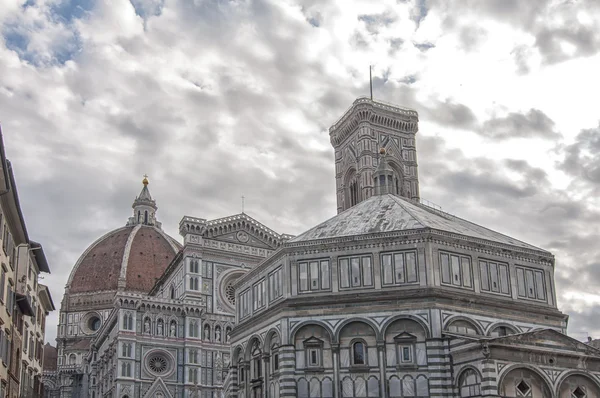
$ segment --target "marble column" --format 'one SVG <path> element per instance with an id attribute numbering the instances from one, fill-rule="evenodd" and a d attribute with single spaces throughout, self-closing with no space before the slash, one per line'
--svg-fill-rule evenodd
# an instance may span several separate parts
<path id="1" fill-rule="evenodd" d="M 385 356 L 385 341 L 378 341 L 377 344 L 378 357 L 379 363 L 380 381 L 379 390 L 380 388 L 379 396 L 382 397 L 387 396 L 386 389 L 386 374 L 385 367 L 386 369 Z"/>
<path id="2" fill-rule="evenodd" d="M 334 371 L 333 376 L 333 394 L 334 398 L 341 398 L 340 387 L 339 372 L 340 368 L 339 357 L 339 351 L 340 349 L 339 344 L 333 344 L 331 345 L 333 356 L 333 367 Z"/>

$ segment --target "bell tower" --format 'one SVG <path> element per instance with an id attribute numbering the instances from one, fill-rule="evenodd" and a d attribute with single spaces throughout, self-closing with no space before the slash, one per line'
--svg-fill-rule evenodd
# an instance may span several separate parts
<path id="1" fill-rule="evenodd" d="M 419 200 L 419 188 L 415 137 L 418 130 L 418 113 L 414 110 L 384 103 L 367 97 L 362 97 L 355 100 L 349 110 L 335 123 L 329 129 L 331 143 L 335 151 L 337 207 L 339 213 L 376 194 L 375 189 L 374 173 L 378 166 L 380 148 L 384 150 L 387 166 L 391 171 L 386 183 L 388 192 L 415 200 Z"/>

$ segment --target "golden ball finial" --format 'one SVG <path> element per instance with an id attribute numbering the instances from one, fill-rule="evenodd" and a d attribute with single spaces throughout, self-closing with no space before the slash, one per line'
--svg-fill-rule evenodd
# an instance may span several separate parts
<path id="1" fill-rule="evenodd" d="M 386 154 L 386 150 L 385 148 L 381 148 L 379 151 L 379 152 L 381 155 L 385 155 Z"/>
<path id="2" fill-rule="evenodd" d="M 145 174 L 142 182 L 144 186 L 146 186 L 150 183 L 149 182 L 147 178 L 148 176 Z"/>

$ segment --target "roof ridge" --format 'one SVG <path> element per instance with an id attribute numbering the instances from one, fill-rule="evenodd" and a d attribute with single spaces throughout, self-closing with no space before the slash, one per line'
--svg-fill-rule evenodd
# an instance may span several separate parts
<path id="1" fill-rule="evenodd" d="M 424 227 L 429 227 L 426 223 L 417 216 L 402 203 L 402 200 L 398 201 L 397 198 L 400 199 L 400 197 L 396 195 L 390 194 L 386 194 L 389 196 L 412 217 L 416 221 L 420 223 Z"/>

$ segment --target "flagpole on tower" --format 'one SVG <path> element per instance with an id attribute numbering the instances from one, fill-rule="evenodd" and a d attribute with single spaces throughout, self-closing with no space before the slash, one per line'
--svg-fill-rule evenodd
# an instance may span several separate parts
<path id="1" fill-rule="evenodd" d="M 372 101 L 373 99 L 373 94 L 372 77 L 372 65 L 369 65 L 369 69 L 370 87 L 370 97 Z"/>

